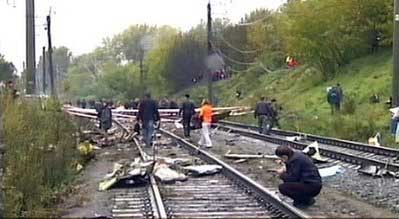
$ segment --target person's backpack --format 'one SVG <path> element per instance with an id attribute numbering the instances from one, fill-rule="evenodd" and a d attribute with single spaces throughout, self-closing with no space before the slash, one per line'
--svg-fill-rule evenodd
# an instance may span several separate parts
<path id="1" fill-rule="evenodd" d="M 339 102 L 339 100 L 338 91 L 334 88 L 332 88 L 328 93 L 328 102 L 331 104 L 335 104 Z"/>

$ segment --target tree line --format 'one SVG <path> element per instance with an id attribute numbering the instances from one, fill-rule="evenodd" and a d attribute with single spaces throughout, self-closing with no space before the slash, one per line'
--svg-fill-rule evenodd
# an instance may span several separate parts
<path id="1" fill-rule="evenodd" d="M 259 9 L 251 12 L 241 19 L 240 23 L 234 24 L 225 19 L 214 19 L 212 33 L 212 52 L 223 60 L 222 67 L 235 74 L 245 74 L 247 70 L 265 73 L 284 67 L 286 56 L 294 57 L 300 64 L 316 68 L 327 78 L 333 77 L 338 68 L 348 63 L 355 58 L 369 54 L 379 47 L 388 47 L 392 45 L 393 20 L 393 0 L 292 0 L 275 10 Z M 209 66 L 205 61 L 208 55 L 207 46 L 207 29 L 204 21 L 189 30 L 184 32 L 169 26 L 134 25 L 112 37 L 104 39 L 102 45 L 89 53 L 71 58 L 66 70 L 62 86 L 70 98 L 76 97 L 92 99 L 106 98 L 127 101 L 140 96 L 144 90 L 149 90 L 157 96 L 173 93 L 205 81 Z"/>

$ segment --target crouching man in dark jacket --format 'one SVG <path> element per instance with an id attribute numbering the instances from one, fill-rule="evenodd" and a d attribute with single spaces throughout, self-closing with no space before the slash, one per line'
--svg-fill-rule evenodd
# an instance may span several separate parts
<path id="1" fill-rule="evenodd" d="M 279 185 L 279 189 L 280 193 L 289 197 L 294 200 L 294 206 L 300 208 L 305 208 L 310 206 L 314 204 L 315 202 L 314 198 L 320 193 L 322 186 L 322 182 L 321 177 L 317 168 L 314 164 L 312 160 L 306 155 L 299 151 L 295 151 L 287 146 L 280 146 L 276 149 L 275 154 L 286 164 L 281 169 L 277 170 L 277 172 L 283 181 L 283 183 Z"/>

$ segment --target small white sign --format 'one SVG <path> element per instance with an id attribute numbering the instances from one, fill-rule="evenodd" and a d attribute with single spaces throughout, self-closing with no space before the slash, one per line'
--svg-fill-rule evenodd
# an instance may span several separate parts
<path id="1" fill-rule="evenodd" d="M 399 14 L 396 14 L 395 17 L 395 21 L 399 21 Z"/>

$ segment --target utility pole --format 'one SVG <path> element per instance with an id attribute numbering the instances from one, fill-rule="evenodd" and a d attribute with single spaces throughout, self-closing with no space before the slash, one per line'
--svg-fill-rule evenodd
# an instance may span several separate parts
<path id="1" fill-rule="evenodd" d="M 144 51 L 141 47 L 139 52 L 140 52 L 139 56 L 140 60 L 139 64 L 140 72 L 140 85 L 141 91 L 140 91 L 142 98 L 143 96 L 145 92 L 144 90 L 146 89 L 146 88 L 144 84 L 144 74 L 143 63 L 144 55 Z"/>
<path id="2" fill-rule="evenodd" d="M 36 66 L 35 59 L 35 13 L 34 0 L 26 0 L 26 93 L 29 94 L 34 94 L 35 92 L 35 70 Z"/>
<path id="3" fill-rule="evenodd" d="M 42 79 L 42 88 L 43 94 L 46 94 L 46 66 L 47 68 L 46 63 L 46 47 L 43 47 L 42 62 L 42 66 L 43 70 L 41 71 L 43 72 Z"/>
<path id="4" fill-rule="evenodd" d="M 213 53 L 212 48 L 212 23 L 211 10 L 211 6 L 210 1 L 207 6 L 207 21 L 208 37 L 207 42 L 208 40 L 208 57 L 211 57 L 212 53 Z M 208 97 L 209 101 L 213 104 L 213 100 L 212 81 L 212 70 L 209 65 L 208 68 Z"/>
<path id="5" fill-rule="evenodd" d="M 56 96 L 56 92 L 54 82 L 53 64 L 52 55 L 52 48 L 51 31 L 51 18 L 49 14 L 46 18 L 47 20 L 47 26 L 48 44 L 48 54 L 49 68 L 50 82 L 51 90 L 51 94 L 52 96 Z"/>

